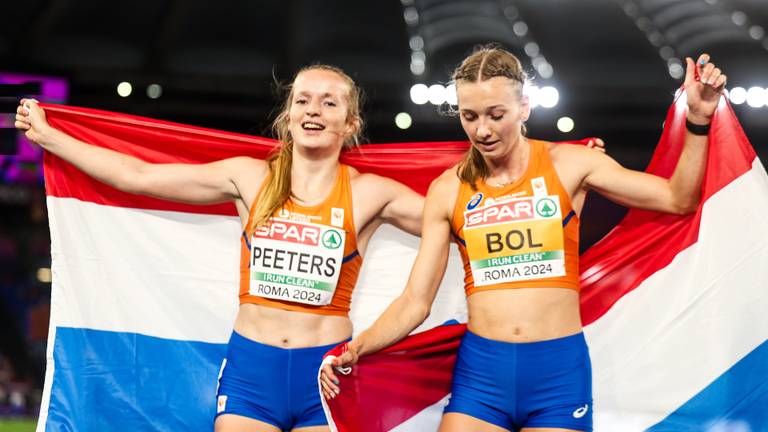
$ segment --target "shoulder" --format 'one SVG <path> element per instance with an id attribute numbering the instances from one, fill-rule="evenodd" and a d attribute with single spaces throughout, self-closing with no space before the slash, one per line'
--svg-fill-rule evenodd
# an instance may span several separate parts
<path id="1" fill-rule="evenodd" d="M 596 167 L 606 164 L 615 164 L 615 162 L 611 157 L 600 151 L 595 150 L 579 144 L 571 144 L 567 143 L 555 144 L 550 143 L 549 152 L 550 157 L 553 163 L 559 171 L 566 169 L 571 170 L 586 171 L 590 171 Z"/>
<path id="2" fill-rule="evenodd" d="M 427 202 L 431 206 L 439 205 L 451 213 L 459 192 L 462 183 L 457 173 L 457 167 L 453 166 L 445 171 L 439 176 L 432 181 L 427 193 Z"/>
<path id="3" fill-rule="evenodd" d="M 258 189 L 266 178 L 269 172 L 269 165 L 266 161 L 245 156 L 241 156 L 223 160 L 219 162 L 229 178 L 236 184 L 241 193 L 249 197 L 255 193 L 255 189 Z"/>

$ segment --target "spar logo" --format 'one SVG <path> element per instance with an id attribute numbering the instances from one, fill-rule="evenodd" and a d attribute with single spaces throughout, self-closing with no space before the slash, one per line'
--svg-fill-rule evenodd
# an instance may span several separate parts
<path id="1" fill-rule="evenodd" d="M 268 238 L 270 239 L 314 246 L 318 245 L 320 241 L 320 235 L 321 231 L 320 227 L 290 221 L 278 220 L 272 220 L 267 226 L 261 226 L 254 231 L 254 237 Z"/>
<path id="2" fill-rule="evenodd" d="M 536 213 L 540 216 L 546 218 L 553 216 L 557 213 L 557 205 L 553 199 L 547 198 L 541 198 L 536 204 Z"/>
<path id="3" fill-rule="evenodd" d="M 515 222 L 534 218 L 534 202 L 533 198 L 528 197 L 499 202 L 479 208 L 475 210 L 465 212 L 465 228 L 470 228 L 483 225 L 491 225 L 501 223 Z"/>
<path id="4" fill-rule="evenodd" d="M 322 237 L 322 245 L 328 249 L 336 249 L 340 247 L 341 243 L 341 236 L 339 232 L 334 230 L 327 230 Z"/>

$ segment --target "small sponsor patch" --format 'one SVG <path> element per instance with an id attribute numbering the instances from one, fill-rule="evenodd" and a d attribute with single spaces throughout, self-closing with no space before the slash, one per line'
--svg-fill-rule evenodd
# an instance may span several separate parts
<path id="1" fill-rule="evenodd" d="M 331 225 L 334 226 L 339 227 L 343 227 L 344 217 L 344 209 L 342 208 L 332 208 L 331 213 Z"/>
<path id="2" fill-rule="evenodd" d="M 532 187 L 534 196 L 544 196 L 548 195 L 547 192 L 546 181 L 545 183 L 544 177 L 538 177 L 531 180 Z"/>
<path id="3" fill-rule="evenodd" d="M 225 395 L 219 395 L 217 399 L 217 414 L 224 412 L 226 408 L 227 396 Z"/>

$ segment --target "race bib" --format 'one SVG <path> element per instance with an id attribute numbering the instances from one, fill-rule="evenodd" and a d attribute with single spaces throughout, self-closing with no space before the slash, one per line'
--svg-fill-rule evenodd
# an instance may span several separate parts
<path id="1" fill-rule="evenodd" d="M 345 230 L 319 224 L 274 218 L 270 224 L 256 229 L 252 237 L 250 256 L 250 295 L 314 305 L 328 305 L 333 297 L 341 271 L 345 240 Z"/>
<path id="2" fill-rule="evenodd" d="M 463 231 L 475 286 L 485 286 L 499 283 L 532 280 L 565 275 L 564 245 L 561 210 L 558 195 L 544 195 L 503 200 L 465 211 Z"/>

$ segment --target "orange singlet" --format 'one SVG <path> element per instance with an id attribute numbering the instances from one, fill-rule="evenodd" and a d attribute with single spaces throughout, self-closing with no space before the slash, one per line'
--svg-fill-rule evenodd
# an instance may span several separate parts
<path id="1" fill-rule="evenodd" d="M 546 142 L 529 140 L 531 150 L 527 170 L 521 178 L 511 184 L 501 187 L 492 187 L 485 184 L 482 179 L 477 182 L 477 191 L 464 182 L 460 186 L 451 221 L 452 233 L 456 237 L 465 272 L 465 291 L 467 296 L 482 290 L 551 287 L 579 290 L 578 256 L 579 220 L 572 207 L 569 194 L 562 185 L 552 163 Z"/>
<path id="2" fill-rule="evenodd" d="M 357 280 L 362 259 L 357 250 L 356 233 L 353 220 L 351 187 L 348 166 L 340 164 L 334 188 L 321 204 L 309 207 L 300 205 L 289 199 L 270 219 L 269 223 L 258 227 L 252 227 L 255 205 L 251 204 L 251 212 L 241 239 L 240 286 L 240 304 L 251 303 L 288 310 L 325 315 L 348 316 L 352 292 Z"/>

